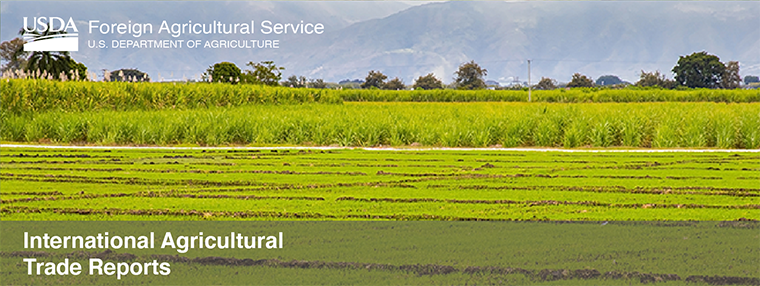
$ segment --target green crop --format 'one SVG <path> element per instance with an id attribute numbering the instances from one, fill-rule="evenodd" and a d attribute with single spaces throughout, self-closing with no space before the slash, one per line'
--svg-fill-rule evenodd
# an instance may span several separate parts
<path id="1" fill-rule="evenodd" d="M 624 89 L 609 89 L 587 88 L 544 90 L 532 90 L 532 101 L 539 102 L 574 103 L 595 102 L 730 102 L 737 103 L 760 102 L 760 90 L 726 90 L 704 89 L 682 90 L 650 89 L 634 88 Z M 525 102 L 529 99 L 527 90 L 476 90 L 472 91 L 456 90 L 424 90 L 402 91 L 376 90 L 344 90 L 339 94 L 344 101 L 404 102 L 491 102 L 495 101 L 508 102 Z"/>
<path id="2" fill-rule="evenodd" d="M 729 220 L 758 217 L 760 191 L 757 185 L 760 157 L 754 153 L 595 153 L 467 151 L 259 150 L 50 150 L 27 148 L 3 148 L 0 160 L 3 166 L 1 212 L 4 219 L 121 220 L 248 220 L 253 219 L 378 220 Z"/>
<path id="3" fill-rule="evenodd" d="M 229 107 L 256 104 L 294 104 L 315 102 L 336 104 L 345 101 L 402 102 L 526 102 L 528 97 L 527 91 L 494 90 L 462 91 L 458 90 L 416 90 L 410 91 L 305 89 L 251 85 L 211 84 L 206 83 L 86 82 L 19 79 L 2 79 L 0 83 L 0 110 L 17 114 L 38 112 L 47 110 L 78 111 L 105 110 L 148 110 Z M 533 102 L 577 103 L 596 102 L 716 102 L 739 103 L 760 102 L 760 90 L 718 90 L 704 89 L 682 90 L 640 89 L 635 88 L 615 90 L 590 88 L 565 90 L 533 91 Z"/>
<path id="4" fill-rule="evenodd" d="M 78 82 L 74 81 L 64 82 L 45 80 L 5 79 L 0 81 L 0 100 L 3 112 L 22 113 L 39 112 L 49 110 L 61 110 L 71 112 L 97 110 L 149 110 L 224 107 L 258 104 L 292 104 L 317 102 L 324 103 L 341 103 L 341 99 L 329 90 L 309 89 L 298 89 L 252 85 L 243 85 L 196 83 L 153 83 L 141 82 L 137 83 L 119 82 Z"/>
<path id="5" fill-rule="evenodd" d="M 564 222 L 263 222 L 256 223 L 150 222 L 8 222 L 5 229 L 0 263 L 5 271 L 4 284 L 23 284 L 30 281 L 60 285 L 109 285 L 126 283 L 202 285 L 215 284 L 264 284 L 330 285 L 349 284 L 376 285 L 459 285 L 491 282 L 512 285 L 584 285 L 593 284 L 616 285 L 637 285 L 667 281 L 666 285 L 693 285 L 706 277 L 711 279 L 696 285 L 755 285 L 758 259 L 755 240 L 758 224 L 754 222 Z M 139 234 L 171 232 L 175 235 L 199 234 L 216 235 L 232 232 L 261 234 L 283 232 L 286 238 L 285 248 L 276 250 L 204 249 L 195 248 L 181 255 L 174 248 L 137 249 L 116 249 L 109 253 L 55 249 L 33 253 L 38 260 L 59 261 L 68 258 L 86 265 L 88 256 L 97 255 L 107 261 L 133 263 L 157 260 L 170 262 L 171 274 L 167 277 L 154 275 L 124 276 L 119 281 L 112 276 L 91 275 L 69 276 L 28 276 L 25 263 L 18 262 L 30 252 L 21 252 L 21 232 L 39 233 L 41 228 L 54 235 L 78 235 L 108 232 L 112 235 Z"/>
<path id="6" fill-rule="evenodd" d="M 131 111 L 97 111 L 77 112 L 51 111 L 20 115 L 0 111 L 0 139 L 5 141 L 26 142 L 47 142 L 84 144 L 127 144 L 150 145 L 181 144 L 214 145 L 240 144 L 265 145 L 277 144 L 319 146 L 388 146 L 419 145 L 449 147 L 485 147 L 492 146 L 515 147 L 533 146 L 574 148 L 579 147 L 616 147 L 672 148 L 676 147 L 760 148 L 760 104 L 684 103 L 586 103 L 582 104 L 522 103 L 349 103 L 340 105 L 309 104 L 303 105 L 252 105 L 228 108 L 207 108 L 184 110 Z"/>

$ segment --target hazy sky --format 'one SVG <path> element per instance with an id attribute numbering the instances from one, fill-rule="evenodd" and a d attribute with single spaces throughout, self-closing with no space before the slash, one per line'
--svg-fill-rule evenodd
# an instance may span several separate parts
<path id="1" fill-rule="evenodd" d="M 288 1 L 279 2 L 167 1 L 162 2 L 134 1 L 57 1 L 41 2 L 1 1 L 0 6 L 0 40 L 5 41 L 16 37 L 23 17 L 52 16 L 76 19 L 80 35 L 80 51 L 71 53 L 75 60 L 85 63 L 91 70 L 137 68 L 153 74 L 161 72 L 164 77 L 194 77 L 217 61 L 232 61 L 242 67 L 253 59 L 271 59 L 286 66 L 286 75 L 295 74 L 335 81 L 348 78 L 363 78 L 370 69 L 382 70 L 392 77 L 399 76 L 408 84 L 418 76 L 433 72 L 448 83 L 458 64 L 475 59 L 489 70 L 488 79 L 507 82 L 516 77 L 527 81 L 527 59 L 533 59 L 531 75 L 535 81 L 544 76 L 567 82 L 574 71 L 596 78 L 605 74 L 615 74 L 628 81 L 635 81 L 641 70 L 669 73 L 679 56 L 703 50 L 717 54 L 725 61 L 738 60 L 742 65 L 742 74 L 760 74 L 760 7 L 760 1 L 473 1 L 442 3 L 431 1 Z M 325 23 L 327 34 L 316 36 L 249 37 L 251 39 L 279 39 L 281 44 L 278 50 L 205 50 L 201 52 L 189 50 L 90 49 L 86 46 L 89 40 L 134 39 L 127 35 L 91 35 L 87 33 L 87 19 L 98 19 L 104 22 L 151 22 L 158 26 L 162 20 L 179 23 L 209 23 L 214 20 L 236 22 L 266 19 L 296 23 L 300 20 Z M 185 40 L 235 38 L 189 35 Z M 143 35 L 140 39 L 174 39 L 157 35 Z M 477 3 L 473 9 L 460 3 Z"/>

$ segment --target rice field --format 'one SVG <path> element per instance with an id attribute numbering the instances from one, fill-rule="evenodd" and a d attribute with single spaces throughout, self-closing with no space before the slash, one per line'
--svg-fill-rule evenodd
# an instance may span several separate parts
<path id="1" fill-rule="evenodd" d="M 483 151 L 388 151 L 337 149 L 193 149 L 173 150 L 151 149 L 46 149 L 5 147 L 0 155 L 2 188 L 2 220 L 567 220 L 594 221 L 617 220 L 657 221 L 702 220 L 706 221 L 752 219 L 760 217 L 759 190 L 760 154 L 723 152 L 711 153 L 588 153 Z"/>
<path id="2" fill-rule="evenodd" d="M 139 283 L 169 285 L 252 284 L 251 277 L 257 277 L 255 285 L 333 285 L 337 284 L 408 285 L 495 284 L 518 285 L 640 285 L 665 283 L 669 285 L 755 285 L 759 284 L 756 253 L 757 222 L 690 222 L 652 223 L 638 222 L 582 223 L 541 223 L 383 222 L 325 222 L 317 224 L 302 222 L 258 223 L 228 223 L 204 224 L 141 222 L 111 222 L 93 225 L 79 222 L 47 223 L 47 230 L 57 233 L 75 232 L 78 227 L 86 227 L 85 232 L 109 230 L 113 233 L 144 233 L 148 231 L 182 233 L 196 233 L 201 230 L 208 235 L 236 231 L 266 233 L 274 230 L 286 232 L 287 248 L 275 251 L 198 249 L 191 254 L 177 255 L 173 249 L 90 251 L 52 251 L 34 252 L 34 257 L 44 261 L 68 259 L 86 264 L 88 258 L 94 257 L 117 263 L 141 263 L 156 260 L 170 263 L 172 272 L 169 277 L 148 275 L 138 277 L 127 275 L 118 280 L 111 276 L 34 277 L 35 284 L 73 285 L 90 284 L 114 285 Z M 30 255 L 29 251 L 0 251 L 0 264 L 8 273 L 3 282 L 9 285 L 22 284 L 30 280 L 25 273 L 25 265 L 13 261 Z M 34 227 L 45 223 L 13 222 L 11 228 L 35 232 Z"/>
<path id="3" fill-rule="evenodd" d="M 64 285 L 180 284 L 185 285 L 232 284 L 323 285 L 351 284 L 374 285 L 454 285 L 477 284 L 504 285 L 661 285 L 758 285 L 760 281 L 757 277 L 758 249 L 752 238 L 757 236 L 758 222 L 418 222 L 269 222 L 265 223 L 233 222 L 197 223 L 175 222 L 26 222 L 5 222 L 7 231 L 36 233 L 36 226 L 57 234 L 101 233 L 108 230 L 112 234 L 144 234 L 154 230 L 157 236 L 168 230 L 175 234 L 191 234 L 220 235 L 233 231 L 247 233 L 270 233 L 280 231 L 285 233 L 286 247 L 277 250 L 199 249 L 180 255 L 173 249 L 117 249 L 109 251 L 76 251 L 64 250 L 34 251 L 33 256 L 42 261 L 60 261 L 66 258 L 87 265 L 87 259 L 95 257 L 116 263 L 142 263 L 156 260 L 171 264 L 170 276 L 142 275 L 126 275 L 117 280 L 113 275 L 47 276 L 27 276 L 25 266 L 19 259 L 31 255 L 31 251 L 12 251 L 8 246 L 0 255 L 0 263 L 5 273 L 4 284 L 38 283 Z M 19 236 L 2 234 L 4 245 L 21 245 Z"/>
<path id="4" fill-rule="evenodd" d="M 4 231 L 0 261 L 11 284 L 50 283 L 63 285 L 140 283 L 159 284 L 249 284 L 251 277 L 265 277 L 254 283 L 314 285 L 336 284 L 407 285 L 492 284 L 501 285 L 640 285 L 664 282 L 679 285 L 757 285 L 757 222 L 760 212 L 758 181 L 760 154 L 756 152 L 584 152 L 472 150 L 375 150 L 332 148 L 150 148 L 128 149 L 115 147 L 79 148 L 6 147 L 0 147 L 0 216 Z M 79 234 L 109 231 L 114 235 L 159 232 L 222 234 L 232 231 L 281 231 L 289 234 L 286 251 L 241 253 L 237 250 L 203 250 L 178 256 L 174 250 L 125 250 L 90 252 L 62 250 L 32 253 L 39 259 L 86 261 L 92 256 L 125 263 L 163 261 L 172 263 L 172 276 L 129 277 L 119 281 L 107 276 L 28 277 L 18 260 L 33 254 L 17 250 L 21 232 L 37 228 L 46 232 Z"/>

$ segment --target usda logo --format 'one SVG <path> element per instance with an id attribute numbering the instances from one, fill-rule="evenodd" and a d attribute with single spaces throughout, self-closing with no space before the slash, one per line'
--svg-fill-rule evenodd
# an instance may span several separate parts
<path id="1" fill-rule="evenodd" d="M 78 51 L 78 31 L 74 22 L 71 17 L 66 21 L 59 17 L 34 17 L 29 25 L 28 17 L 24 17 L 23 39 L 27 42 L 24 45 L 24 51 Z"/>

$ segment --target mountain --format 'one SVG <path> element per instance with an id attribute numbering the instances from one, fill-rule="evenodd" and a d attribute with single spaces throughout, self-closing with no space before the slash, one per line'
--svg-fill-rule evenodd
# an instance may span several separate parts
<path id="1" fill-rule="evenodd" d="M 286 23 L 319 22 L 326 26 L 322 35 L 252 35 L 244 39 L 279 40 L 279 49 L 83 49 L 71 54 L 93 70 L 135 68 L 146 71 L 155 79 L 158 72 L 165 78 L 196 77 L 215 62 L 230 61 L 245 69 L 246 62 L 270 60 L 285 68 L 284 77 L 294 74 L 336 82 L 345 79 L 364 78 L 369 70 L 380 70 L 391 78 L 398 77 L 410 85 L 417 76 L 433 73 L 445 82 L 451 82 L 454 72 L 461 63 L 474 60 L 489 71 L 487 79 L 508 83 L 518 78 L 520 82 L 527 80 L 527 59 L 531 59 L 531 80 L 536 83 L 543 76 L 566 82 L 576 71 L 596 79 L 602 75 L 616 75 L 625 81 L 636 82 L 640 71 L 660 71 L 668 75 L 679 57 L 703 50 L 719 56 L 723 62 L 734 60 L 741 62 L 741 76 L 760 73 L 760 1 L 716 2 L 690 1 L 530 1 L 523 2 L 457 1 L 410 5 L 406 2 L 362 1 L 188 2 L 50 2 L 40 6 L 38 2 L 2 2 L 2 40 L 13 38 L 23 11 L 38 11 L 39 16 L 50 13 L 71 15 L 78 19 L 91 19 L 96 15 L 106 21 L 159 22 L 165 20 L 178 23 L 222 21 L 227 23 L 269 20 Z M 131 39 L 130 35 L 101 36 L 82 33 L 81 42 L 90 39 Z M 237 39 L 232 36 L 190 36 L 186 40 Z M 142 39 L 167 39 L 166 35 L 148 35 Z"/>
<path id="2" fill-rule="evenodd" d="M 76 19 L 80 35 L 80 51 L 71 53 L 75 60 L 85 63 L 94 72 L 103 69 L 116 70 L 122 68 L 136 68 L 147 72 L 155 79 L 160 72 L 164 78 L 180 78 L 184 75 L 190 77 L 201 74 L 209 65 L 222 61 L 232 61 L 242 67 L 249 61 L 259 62 L 254 52 L 217 49 L 177 49 L 171 50 L 131 49 L 83 49 L 88 40 L 106 40 L 110 46 L 112 40 L 121 40 L 138 39 L 129 35 L 101 35 L 96 28 L 93 35 L 89 33 L 88 20 L 97 20 L 101 23 L 151 23 L 156 33 L 162 20 L 171 23 L 211 23 L 215 21 L 229 23 L 271 20 L 272 22 L 295 23 L 302 21 L 322 23 L 328 31 L 336 31 L 355 23 L 377 18 L 382 18 L 412 6 L 407 2 L 373 1 L 233 1 L 229 2 L 215 1 L 13 1 L 2 1 L 0 5 L 0 40 L 5 41 L 18 37 L 18 31 L 23 25 L 23 17 L 51 16 Z M 155 35 L 143 35 L 139 39 L 154 39 L 161 40 L 174 38 Z M 185 40 L 196 39 L 218 39 L 223 37 L 218 36 L 194 37 L 181 37 Z M 293 36 L 281 36 L 281 40 L 293 39 Z"/>
<path id="3" fill-rule="evenodd" d="M 391 77 L 398 76 L 410 84 L 415 77 L 432 72 L 448 83 L 459 64 L 473 59 L 488 70 L 488 78 L 508 83 L 515 76 L 527 81 L 527 59 L 532 59 L 532 80 L 536 83 L 542 76 L 568 81 L 573 73 L 579 72 L 595 78 L 607 74 L 614 74 L 634 83 L 640 70 L 659 70 L 668 74 L 680 56 L 704 50 L 717 55 L 724 61 L 737 60 L 744 64 L 743 73 L 760 71 L 760 2 L 686 2 L 480 2 L 454 1 L 413 7 L 385 18 L 370 20 L 355 24 L 308 44 L 310 48 L 282 56 L 280 60 L 284 65 L 307 75 L 329 78 L 363 78 L 369 69 L 380 70 Z"/>

